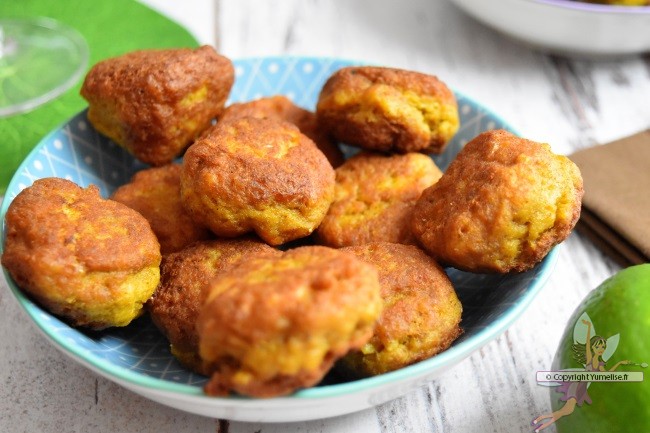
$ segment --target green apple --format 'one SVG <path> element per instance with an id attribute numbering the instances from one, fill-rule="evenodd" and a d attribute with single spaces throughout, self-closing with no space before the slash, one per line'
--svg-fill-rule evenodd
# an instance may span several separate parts
<path id="1" fill-rule="evenodd" d="M 553 362 L 553 371 L 582 367 L 573 355 L 575 335 L 586 333 L 587 323 L 591 321 L 590 336 L 598 335 L 604 338 L 605 342 L 601 368 L 609 372 L 613 367 L 616 372 L 644 372 L 643 380 L 639 382 L 592 382 L 586 391 L 592 403 L 576 404 L 573 411 L 557 419 L 556 423 L 558 433 L 586 432 L 595 433 L 650 432 L 650 368 L 646 368 L 650 362 L 650 263 L 623 269 L 589 293 L 577 308 L 568 323 Z M 554 412 L 560 410 L 568 403 L 559 399 L 564 395 L 557 392 L 558 388 L 551 387 L 551 401 Z M 592 346 L 591 351 L 592 358 L 600 348 Z"/>

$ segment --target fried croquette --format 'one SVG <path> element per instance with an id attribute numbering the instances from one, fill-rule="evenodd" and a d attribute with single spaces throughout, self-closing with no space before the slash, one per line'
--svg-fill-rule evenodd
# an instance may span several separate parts
<path id="1" fill-rule="evenodd" d="M 217 235 L 223 237 L 235 237 L 252 231 L 269 244 L 276 245 L 307 236 L 313 232 L 325 215 L 333 197 L 335 175 L 334 170 L 323 154 L 310 139 L 301 133 L 295 125 L 280 120 L 249 118 L 218 122 L 211 132 L 193 144 L 185 154 L 181 176 L 181 193 L 183 205 L 192 215 L 193 219 L 207 226 Z"/>
<path id="2" fill-rule="evenodd" d="M 333 247 L 341 247 L 381 241 L 408 244 L 416 244 L 410 224 L 412 210 L 423 190 L 432 185 L 439 179 L 442 173 L 429 156 L 419 153 L 398 154 L 388 155 L 364 151 L 350 158 L 341 166 L 336 169 L 336 180 L 334 200 L 317 231 L 318 242 Z"/>
<path id="3" fill-rule="evenodd" d="M 321 90 L 317 104 L 316 112 L 319 124 L 336 139 L 342 142 L 375 151 L 404 153 L 408 152 L 441 153 L 459 127 L 459 116 L 455 94 L 435 76 L 412 71 L 386 67 L 356 66 L 343 68 L 331 75 Z"/>
<path id="4" fill-rule="evenodd" d="M 74 326 L 102 329 L 113 326 L 125 326 L 141 314 L 142 306 L 154 291 L 159 281 L 160 246 L 146 219 L 123 204 L 101 198 L 98 188 L 92 185 L 85 189 L 68 180 L 56 178 L 44 178 L 37 181 L 17 195 L 10 205 L 6 217 L 6 242 L 2 263 L 16 283 L 21 288 L 49 311 L 65 319 Z"/>
<path id="5" fill-rule="evenodd" d="M 148 221 L 160 244 L 163 255 L 180 250 L 196 241 L 208 239 L 213 236 L 208 228 L 195 222 L 185 210 L 181 202 L 180 191 L 180 176 L 181 168 L 180 164 L 169 164 L 164 166 L 144 169 L 136 173 L 128 183 L 117 188 L 112 195 L 110 199 L 120 202 L 141 213 Z"/>
<path id="6" fill-rule="evenodd" d="M 234 67 L 229 59 L 220 55 L 209 45 L 194 49 L 186 48 L 136 51 L 102 61 L 93 66 L 86 76 L 80 94 L 89 102 L 88 119 L 95 129 L 125 148 L 142 162 L 156 166 L 168 164 L 178 157 L 197 136 L 210 126 L 212 121 L 222 111 L 234 81 Z"/>
<path id="7" fill-rule="evenodd" d="M 269 397 L 290 394 L 298 389 L 314 385 L 320 381 L 336 360 L 352 349 L 361 347 L 370 338 L 375 321 L 380 315 L 382 306 L 377 272 L 374 267 L 358 259 L 352 254 L 321 246 L 307 246 L 289 250 L 276 257 L 254 258 L 241 263 L 213 281 L 208 290 L 207 301 L 200 313 L 197 325 L 201 358 L 214 364 L 215 370 L 204 391 L 210 395 L 225 395 L 232 391 L 244 395 L 259 397 Z"/>
<path id="8" fill-rule="evenodd" d="M 483 132 L 464 147 L 437 183 L 423 192 L 415 207 L 412 222 L 413 231 L 421 245 L 442 264 L 473 272 L 503 273 L 528 270 L 545 257 L 553 246 L 564 240 L 570 233 L 579 217 L 583 192 L 582 178 L 576 165 L 564 156 L 554 154 L 549 145 L 518 137 L 504 130 Z"/>
<path id="9" fill-rule="evenodd" d="M 448 348 L 451 344 L 462 332 L 460 326 L 462 307 L 451 282 L 442 268 L 429 256 L 416 246 L 382 242 L 343 248 L 375 267 L 378 271 L 384 309 L 375 326 L 372 338 L 358 350 L 351 351 L 337 363 L 337 367 L 348 377 L 365 377 L 389 372 L 428 358 Z"/>
<path id="10" fill-rule="evenodd" d="M 255 256 L 281 254 L 279 251 L 258 240 L 251 238 L 239 238 L 241 239 L 199 241 L 177 252 L 164 256 L 160 267 L 161 271 L 160 283 L 153 296 L 147 303 L 146 307 L 154 323 L 170 343 L 171 353 L 184 365 L 191 370 L 207 376 L 210 372 L 209 367 L 201 359 L 198 353 L 198 336 L 196 330 L 197 317 L 205 300 L 203 289 L 213 279 L 226 271 L 240 261 Z"/>
<path id="11" fill-rule="evenodd" d="M 334 140 L 319 127 L 317 121 L 315 113 L 295 105 L 291 100 L 284 96 L 280 95 L 260 98 L 252 101 L 240 103 L 234 103 L 227 107 L 218 118 L 221 121 L 243 117 L 272 118 L 287 121 L 297 126 L 302 133 L 311 138 L 320 150 L 325 154 L 331 165 L 335 168 L 341 165 L 344 161 L 343 153 Z"/>

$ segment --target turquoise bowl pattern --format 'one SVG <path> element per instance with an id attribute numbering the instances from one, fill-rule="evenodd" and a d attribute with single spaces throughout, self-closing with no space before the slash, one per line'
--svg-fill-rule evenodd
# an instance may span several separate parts
<path id="1" fill-rule="evenodd" d="M 146 315 L 124 328 L 93 332 L 73 328 L 41 308 L 24 295 L 5 271 L 11 290 L 26 313 L 56 347 L 82 364 L 119 383 L 129 383 L 145 388 L 200 397 L 206 378 L 187 371 L 170 355 L 167 343 Z M 541 288 L 552 270 L 556 253 L 555 249 L 537 266 L 529 272 L 509 275 L 487 275 L 462 272 L 455 269 L 446 269 L 464 306 L 462 323 L 465 333 L 448 350 L 432 358 L 394 372 L 371 378 L 344 383 L 328 378 L 319 386 L 299 391 L 290 398 L 327 398 L 403 381 L 414 375 L 433 377 L 436 370 L 446 368 L 460 361 L 505 330 L 524 310 Z M 18 193 L 37 179 L 50 176 L 66 178 L 84 186 L 96 184 L 105 198 L 118 186 L 128 181 L 133 173 L 144 166 L 113 142 L 96 132 L 87 120 L 85 111 L 75 116 L 45 137 L 35 148 L 18 169 L 8 188 L 0 211 L 3 222 L 9 204 Z M 271 57 L 235 60 L 236 78 L 228 103 L 244 101 L 282 93 L 301 106 L 313 111 L 322 85 L 335 70 L 358 62 L 328 58 Z M 498 128 L 513 130 L 508 124 L 486 108 L 460 93 L 456 93 L 461 117 L 461 128 L 443 155 L 433 157 L 443 171 L 463 145 L 483 131 Z M 213 399 L 217 405 L 224 399 Z"/>

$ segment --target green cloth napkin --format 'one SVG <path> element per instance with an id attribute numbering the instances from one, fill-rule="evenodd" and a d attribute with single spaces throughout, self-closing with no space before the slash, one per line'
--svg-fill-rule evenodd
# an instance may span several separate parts
<path id="1" fill-rule="evenodd" d="M 0 17 L 6 18 L 42 16 L 56 19 L 78 30 L 86 39 L 90 52 L 88 69 L 98 61 L 138 49 L 174 47 L 195 47 L 199 44 L 190 33 L 179 25 L 142 4 L 132 0 L 0 0 Z M 0 119 L 0 196 L 4 193 L 11 178 L 21 162 L 42 137 L 78 112 L 85 108 L 87 103 L 78 95 L 83 78 L 76 85 L 58 98 L 27 113 Z"/>

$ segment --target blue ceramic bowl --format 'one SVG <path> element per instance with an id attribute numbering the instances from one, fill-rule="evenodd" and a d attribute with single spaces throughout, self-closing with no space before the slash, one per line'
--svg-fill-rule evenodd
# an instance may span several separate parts
<path id="1" fill-rule="evenodd" d="M 394 399 L 430 381 L 505 331 L 524 310 L 543 286 L 553 267 L 555 256 L 554 250 L 534 269 L 525 273 L 506 275 L 485 275 L 462 272 L 454 269 L 447 269 L 464 307 L 462 326 L 465 332 L 448 350 L 434 357 L 402 369 L 375 377 L 344 383 L 325 381 L 318 386 L 300 391 L 291 396 L 271 399 L 251 399 L 239 397 L 217 398 L 205 396 L 201 391 L 206 378 L 185 370 L 170 354 L 167 342 L 145 315 L 125 328 L 93 332 L 73 328 L 41 308 L 25 295 L 5 271 L 11 291 L 25 311 L 50 342 L 68 356 L 103 376 L 149 398 L 176 408 L 203 415 L 237 420 L 274 422 L 316 419 L 353 412 Z M 83 186 L 96 184 L 107 198 L 115 188 L 129 180 L 132 174 L 143 166 L 120 147 L 95 131 L 83 111 L 47 135 L 26 158 L 10 183 L 1 210 L 2 222 L 12 198 L 36 179 L 51 176 L 66 178 Z M 278 94 L 286 95 L 298 105 L 313 110 L 322 85 L 333 72 L 354 62 L 328 58 L 271 57 L 235 60 L 236 78 L 229 102 L 237 102 Z M 433 157 L 443 171 L 464 144 L 483 131 L 498 128 L 513 130 L 506 122 L 467 96 L 457 93 L 461 122 L 461 128 L 443 155 Z"/>

